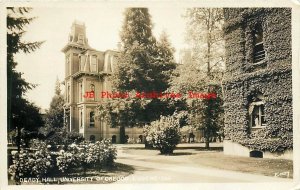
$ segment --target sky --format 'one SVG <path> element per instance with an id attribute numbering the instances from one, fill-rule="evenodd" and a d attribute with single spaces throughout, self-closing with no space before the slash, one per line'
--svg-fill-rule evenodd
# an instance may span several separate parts
<path id="1" fill-rule="evenodd" d="M 27 92 L 27 98 L 43 109 L 48 109 L 50 105 L 51 100 L 54 95 L 55 82 L 57 77 L 60 81 L 64 81 L 64 63 L 65 65 L 64 55 L 61 51 L 63 47 L 67 44 L 68 36 L 71 30 L 71 26 L 74 20 L 77 20 L 85 23 L 87 36 L 90 46 L 98 50 L 103 51 L 117 48 L 117 44 L 120 40 L 119 35 L 124 17 L 124 7 L 120 6 L 106 6 L 100 7 L 49 7 L 35 7 L 30 14 L 37 17 L 31 24 L 27 26 L 27 31 L 23 39 L 25 41 L 45 41 L 41 48 L 30 54 L 24 54 L 20 53 L 15 57 L 18 63 L 17 70 L 24 73 L 23 76 L 25 80 L 31 83 L 38 84 L 36 88 Z M 154 25 L 153 34 L 158 38 L 160 33 L 164 30 L 169 36 L 170 42 L 176 50 L 175 56 L 178 60 L 178 52 L 185 47 L 184 38 L 185 24 L 185 20 L 182 16 L 186 10 L 182 7 L 170 6 L 166 7 L 162 6 L 149 7 L 149 12 L 152 17 L 152 21 Z"/>

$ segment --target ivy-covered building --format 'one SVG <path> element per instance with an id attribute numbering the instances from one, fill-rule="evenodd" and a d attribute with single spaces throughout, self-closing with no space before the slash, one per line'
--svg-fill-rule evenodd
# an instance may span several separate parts
<path id="1" fill-rule="evenodd" d="M 225 94 L 224 102 L 225 118 L 225 130 L 224 153 L 234 155 L 260 157 L 273 157 L 292 159 L 293 137 L 292 81 L 292 58 L 291 35 L 291 8 L 226 8 L 224 11 L 225 22 L 224 29 L 226 48 L 226 63 L 227 73 L 226 80 L 224 84 Z"/>

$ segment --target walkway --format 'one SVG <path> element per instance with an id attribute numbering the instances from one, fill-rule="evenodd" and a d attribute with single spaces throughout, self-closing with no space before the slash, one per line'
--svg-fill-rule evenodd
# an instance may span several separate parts
<path id="1" fill-rule="evenodd" d="M 118 154 L 116 162 L 125 164 L 133 166 L 135 169 L 134 174 L 128 176 L 122 180 L 118 181 L 117 183 L 187 183 L 199 183 L 204 182 L 211 183 L 209 182 L 218 183 L 245 182 L 292 182 L 291 179 L 271 177 L 253 174 L 242 173 L 240 172 L 223 170 L 199 165 L 192 165 L 188 163 L 185 163 L 185 155 L 175 156 L 149 155 L 139 155 L 132 153 L 125 153 L 128 151 L 124 151 L 126 148 L 136 146 L 136 148 L 141 148 L 144 146 L 138 145 L 118 145 Z M 187 146 L 198 146 L 193 144 Z M 180 146 L 186 146 L 185 144 Z"/>

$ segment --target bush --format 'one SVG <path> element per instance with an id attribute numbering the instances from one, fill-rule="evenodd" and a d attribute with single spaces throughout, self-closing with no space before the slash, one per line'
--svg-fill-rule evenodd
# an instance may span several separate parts
<path id="1" fill-rule="evenodd" d="M 35 144 L 40 147 L 39 148 L 38 150 L 33 149 L 29 150 L 21 150 L 19 154 L 17 151 L 13 151 L 12 154 L 13 163 L 9 168 L 8 173 L 15 177 L 15 179 L 27 177 L 35 177 L 39 178 L 45 176 L 52 167 L 53 169 L 53 162 L 50 151 L 48 149 L 50 148 L 44 143 L 36 140 Z M 19 173 L 18 177 L 16 174 Z"/>
<path id="2" fill-rule="evenodd" d="M 52 149 L 51 145 L 47 145 L 45 142 L 37 140 L 33 140 L 30 145 L 30 150 L 22 150 L 18 154 L 15 150 L 12 154 L 13 164 L 9 168 L 9 173 L 14 176 L 17 181 L 21 177 L 35 177 L 40 178 L 44 176 L 55 173 L 66 173 L 73 169 L 78 168 L 82 168 L 85 172 L 87 168 L 94 168 L 96 167 L 100 169 L 104 166 L 110 166 L 113 164 L 117 154 L 116 149 L 109 140 L 96 141 L 96 143 L 92 143 L 84 141 L 79 144 L 72 143 L 66 146 L 60 146 L 60 150 L 56 151 L 49 151 Z M 16 176 L 17 172 L 20 175 Z"/>
<path id="3" fill-rule="evenodd" d="M 44 128 L 42 132 L 41 132 L 45 137 L 47 144 L 51 145 L 52 146 L 52 150 L 56 151 L 56 145 L 62 145 L 67 146 L 73 143 L 79 144 L 80 143 L 83 141 L 84 141 L 84 139 L 82 135 L 76 132 L 69 132 L 64 128 Z"/>
<path id="4" fill-rule="evenodd" d="M 173 151 L 178 143 L 180 142 L 181 137 L 179 120 L 171 116 L 169 117 L 161 116 L 160 120 L 155 121 L 150 124 L 151 125 L 146 125 L 144 129 L 144 134 L 146 137 L 146 141 L 154 147 L 158 149 L 159 149 L 162 154 L 169 154 L 173 153 Z"/>
<path id="5" fill-rule="evenodd" d="M 74 143 L 67 146 L 66 150 L 60 150 L 56 159 L 56 162 L 59 170 L 64 173 L 74 168 L 81 167 L 84 169 L 97 167 L 100 168 L 104 166 L 111 166 L 116 158 L 116 149 L 109 140 L 103 140 L 95 143 L 91 143 L 86 141 L 82 142 L 79 145 Z"/>

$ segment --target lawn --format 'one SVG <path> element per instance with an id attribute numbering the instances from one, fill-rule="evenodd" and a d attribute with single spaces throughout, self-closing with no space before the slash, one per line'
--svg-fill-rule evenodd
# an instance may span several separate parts
<path id="1" fill-rule="evenodd" d="M 293 161 L 290 160 L 280 159 L 254 158 L 233 156 L 224 155 L 223 152 L 199 152 L 200 153 L 192 155 L 188 158 L 189 162 L 195 163 L 199 165 L 218 168 L 220 169 L 236 171 L 243 172 L 247 173 L 260 174 L 267 176 L 273 176 L 293 178 Z"/>
<path id="2" fill-rule="evenodd" d="M 293 161 L 290 160 L 280 159 L 254 158 L 224 155 L 221 147 L 213 147 L 208 150 L 202 147 L 190 147 L 186 148 L 182 147 L 176 148 L 173 155 L 166 156 L 160 154 L 158 150 L 151 150 L 140 147 L 124 147 L 125 153 L 138 155 L 145 156 L 151 163 L 151 160 L 156 161 L 163 163 L 172 163 L 184 165 L 195 166 L 200 166 L 211 167 L 221 169 L 241 172 L 255 174 L 259 174 L 267 176 L 272 176 L 293 178 Z"/>
<path id="3" fill-rule="evenodd" d="M 111 167 L 107 167 L 100 170 L 96 169 L 88 169 L 84 175 L 83 169 L 79 168 L 70 172 L 66 175 L 67 174 L 61 175 L 53 174 L 46 177 L 41 178 L 38 182 L 30 182 L 31 178 L 26 178 L 22 179 L 22 185 L 26 185 L 49 184 L 103 184 L 112 183 L 121 179 L 133 173 L 134 169 L 133 167 L 126 165 L 118 163 L 115 163 L 115 165 Z M 8 184 L 11 185 L 15 185 L 14 181 L 9 179 Z"/>

